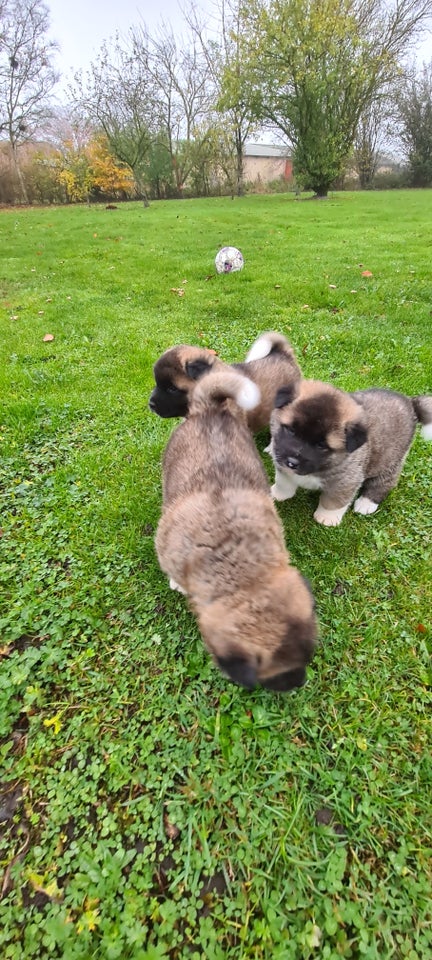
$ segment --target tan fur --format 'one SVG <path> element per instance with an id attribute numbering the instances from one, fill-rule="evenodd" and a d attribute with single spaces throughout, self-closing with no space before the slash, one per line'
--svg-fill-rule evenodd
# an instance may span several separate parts
<path id="1" fill-rule="evenodd" d="M 216 661 L 227 660 L 228 666 L 221 665 L 231 676 L 229 662 L 244 662 L 244 678 L 232 676 L 239 682 L 251 687 L 255 681 L 271 686 L 275 678 L 293 670 L 303 670 L 313 654 L 317 631 L 312 594 L 298 571 L 290 566 L 281 524 L 271 499 L 267 477 L 247 426 L 246 415 L 232 398 L 223 398 L 234 382 L 240 385 L 245 378 L 229 369 L 206 375 L 196 387 L 188 418 L 174 430 L 166 449 L 163 464 L 163 510 L 156 536 L 156 548 L 161 568 L 188 595 L 190 606 L 195 613 L 207 648 Z"/>
<path id="2" fill-rule="evenodd" d="M 291 398 L 281 397 L 281 405 L 274 410 L 271 417 L 272 455 L 276 465 L 276 482 L 272 490 L 277 500 L 293 496 L 298 485 L 313 489 L 312 477 L 321 494 L 315 518 L 326 525 L 337 525 L 357 493 L 362 492 L 353 509 L 361 513 L 371 513 L 396 485 L 414 434 L 416 421 L 428 424 L 432 421 L 432 401 L 429 397 L 410 398 L 392 391 L 373 389 L 348 394 L 330 384 L 303 380 Z"/>
<path id="3" fill-rule="evenodd" d="M 244 374 L 255 382 L 261 393 L 260 403 L 246 415 L 250 429 L 255 432 L 269 426 L 271 413 L 274 405 L 275 396 L 279 388 L 287 383 L 298 384 L 301 378 L 301 372 L 292 347 L 283 335 L 276 332 L 269 332 L 261 336 L 268 338 L 272 348 L 268 355 L 258 359 L 233 365 L 232 369 Z M 151 409 L 163 416 L 187 415 L 187 409 L 177 412 L 161 412 L 157 407 L 160 384 L 171 384 L 180 390 L 185 391 L 190 402 L 199 379 L 192 379 L 187 372 L 187 366 L 199 362 L 208 367 L 208 372 L 213 372 L 226 366 L 214 351 L 206 348 L 183 344 L 171 348 L 161 355 L 154 367 L 156 386 L 152 393 L 150 400 Z"/>

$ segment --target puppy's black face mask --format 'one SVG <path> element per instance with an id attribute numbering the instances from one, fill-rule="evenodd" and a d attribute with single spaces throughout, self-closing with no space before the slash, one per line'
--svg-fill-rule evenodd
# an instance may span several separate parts
<path id="1" fill-rule="evenodd" d="M 149 400 L 149 406 L 150 410 L 162 418 L 166 418 L 183 417 L 187 416 L 189 404 L 189 397 L 187 392 L 179 389 L 172 384 L 167 385 L 156 385 L 151 394 Z"/>
<path id="2" fill-rule="evenodd" d="M 281 425 L 273 441 L 275 457 L 278 464 L 289 468 L 299 475 L 306 475 L 319 473 L 327 464 L 332 452 L 328 446 L 324 436 L 318 439 L 314 443 L 309 441 L 297 431 L 295 426 Z"/>
<path id="3" fill-rule="evenodd" d="M 277 692 L 287 692 L 298 687 L 303 686 L 306 681 L 306 670 L 303 668 L 299 668 L 291 671 L 287 671 L 261 681 L 261 685 L 265 688 Z"/>
<path id="4" fill-rule="evenodd" d="M 206 358 L 200 358 L 187 362 L 183 369 L 178 363 L 177 370 L 180 380 L 184 383 L 186 377 L 190 382 L 191 390 L 179 388 L 170 374 L 173 365 L 168 365 L 162 357 L 155 365 L 154 370 L 156 385 L 149 398 L 149 409 L 162 418 L 187 417 L 189 410 L 189 402 L 190 394 L 193 389 L 193 383 L 209 372 L 212 366 Z"/>
<path id="5" fill-rule="evenodd" d="M 244 659 L 235 657 L 236 658 L 217 658 L 217 662 L 224 675 L 233 682 L 247 689 L 252 689 L 258 684 L 269 690 L 277 692 L 287 692 L 304 684 L 306 680 L 306 671 L 303 667 L 289 671 L 285 671 L 263 680 L 259 680 L 254 666 Z"/>
<path id="6" fill-rule="evenodd" d="M 293 417 L 289 424 L 281 423 L 273 441 L 273 446 L 276 460 L 279 465 L 287 467 L 299 475 L 313 475 L 325 471 L 331 459 L 338 455 L 345 455 L 351 453 L 366 442 L 367 436 L 366 430 L 360 422 L 347 425 L 345 431 L 345 447 L 338 450 L 333 449 L 329 446 L 327 437 L 334 431 L 338 431 L 339 417 L 337 399 L 323 395 L 318 395 L 304 402 L 298 401 L 293 408 Z M 280 397 L 280 403 L 276 397 L 276 406 L 285 406 L 284 397 Z"/>

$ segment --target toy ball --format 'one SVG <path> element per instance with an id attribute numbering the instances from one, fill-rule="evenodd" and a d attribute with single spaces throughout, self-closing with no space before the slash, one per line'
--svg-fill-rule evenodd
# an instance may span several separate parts
<path id="1" fill-rule="evenodd" d="M 237 248 L 230 246 L 225 246 L 219 250 L 215 258 L 215 266 L 217 273 L 222 274 L 237 271 L 242 269 L 244 265 L 244 259 L 242 253 Z"/>

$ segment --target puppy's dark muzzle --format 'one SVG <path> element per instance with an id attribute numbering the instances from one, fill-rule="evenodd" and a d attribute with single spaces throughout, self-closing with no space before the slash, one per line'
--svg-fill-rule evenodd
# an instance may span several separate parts
<path id="1" fill-rule="evenodd" d="M 149 409 L 154 413 L 158 413 L 156 400 L 154 395 L 154 391 L 153 391 L 150 396 L 148 404 Z"/>

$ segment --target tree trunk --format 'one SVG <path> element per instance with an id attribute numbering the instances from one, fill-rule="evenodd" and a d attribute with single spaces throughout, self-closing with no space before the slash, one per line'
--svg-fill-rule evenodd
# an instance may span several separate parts
<path id="1" fill-rule="evenodd" d="M 18 151 L 17 144 L 13 142 L 12 147 L 12 153 L 14 165 L 21 193 L 21 199 L 24 204 L 28 204 L 28 196 L 26 187 L 23 175 L 21 169 L 18 156 Z"/>
<path id="2" fill-rule="evenodd" d="M 236 189 L 238 197 L 242 196 L 244 192 L 243 175 L 243 146 L 241 137 L 237 132 L 236 137 Z"/>
<path id="3" fill-rule="evenodd" d="M 328 187 L 321 186 L 319 187 L 315 187 L 315 193 L 312 199 L 327 199 L 328 195 Z"/>

